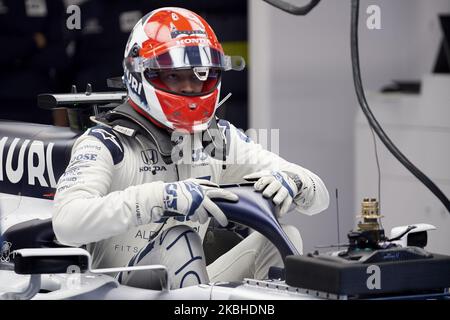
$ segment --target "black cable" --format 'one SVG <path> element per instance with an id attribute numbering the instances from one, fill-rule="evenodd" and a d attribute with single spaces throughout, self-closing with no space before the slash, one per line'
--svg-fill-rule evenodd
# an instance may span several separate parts
<path id="1" fill-rule="evenodd" d="M 379 160 L 377 144 L 376 137 L 374 131 L 372 127 L 370 127 L 370 130 L 373 138 L 374 148 L 374 152 L 376 161 L 378 177 L 378 200 L 379 206 L 378 204 L 379 212 L 382 212 L 381 202 L 381 170 Z M 381 218 L 377 220 L 382 230 L 383 228 Z"/>
<path id="2" fill-rule="evenodd" d="M 388 150 L 415 176 L 441 201 L 450 213 L 450 201 L 440 189 L 423 173 L 408 160 L 392 142 L 380 125 L 371 111 L 366 100 L 362 83 L 361 77 L 359 60 L 358 33 L 359 5 L 359 0 L 351 0 L 351 54 L 354 84 L 360 106 L 369 123 Z"/>
<path id="3" fill-rule="evenodd" d="M 373 138 L 374 148 L 374 153 L 376 162 L 378 177 L 378 197 L 379 207 L 381 210 L 381 172 L 379 160 L 377 145 L 376 137 L 374 131 L 372 127 L 370 127 L 371 133 Z"/>
<path id="4" fill-rule="evenodd" d="M 338 192 L 338 188 L 335 189 L 336 204 L 337 222 L 337 235 L 338 251 L 340 250 L 340 228 L 339 213 L 339 209 Z"/>
<path id="5" fill-rule="evenodd" d="M 320 1 L 321 0 L 312 0 L 307 4 L 303 6 L 300 7 L 292 4 L 283 0 L 262 0 L 273 6 L 293 15 L 305 15 L 309 13 Z"/>

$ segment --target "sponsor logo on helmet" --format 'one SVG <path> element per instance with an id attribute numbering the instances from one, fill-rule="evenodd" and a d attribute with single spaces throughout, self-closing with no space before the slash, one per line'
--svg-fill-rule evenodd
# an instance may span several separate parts
<path id="1" fill-rule="evenodd" d="M 140 96 L 141 96 L 142 88 L 142 82 L 137 79 L 128 70 L 125 71 L 126 76 L 126 80 L 129 86 L 128 87 L 134 92 Z"/>
<path id="2" fill-rule="evenodd" d="M 49 143 L 46 146 L 43 141 L 15 138 L 3 137 L 0 141 L 0 181 L 6 180 L 13 184 L 21 183 L 24 176 L 28 176 L 27 185 L 39 185 L 43 187 L 56 187 L 56 183 L 53 170 L 52 151 L 55 143 Z M 6 152 L 6 157 L 3 156 Z"/>
<path id="3" fill-rule="evenodd" d="M 211 45 L 211 43 L 209 39 L 205 38 L 188 38 L 184 39 L 181 39 L 176 41 L 177 45 L 195 44 L 204 44 Z"/>
<path id="4" fill-rule="evenodd" d="M 202 30 L 176 30 L 171 32 L 171 36 L 172 38 L 176 38 L 180 36 L 186 36 L 197 35 L 206 37 L 206 32 Z"/>

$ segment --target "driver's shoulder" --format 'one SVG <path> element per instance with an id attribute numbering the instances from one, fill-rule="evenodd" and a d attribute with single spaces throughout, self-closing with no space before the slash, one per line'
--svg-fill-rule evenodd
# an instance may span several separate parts
<path id="1" fill-rule="evenodd" d="M 130 147 L 130 141 L 107 126 L 98 125 L 88 129 L 77 139 L 72 148 L 72 154 L 87 151 L 92 152 L 96 154 L 103 155 L 109 154 L 111 157 L 114 165 L 118 165 L 121 164 L 129 151 Z"/>

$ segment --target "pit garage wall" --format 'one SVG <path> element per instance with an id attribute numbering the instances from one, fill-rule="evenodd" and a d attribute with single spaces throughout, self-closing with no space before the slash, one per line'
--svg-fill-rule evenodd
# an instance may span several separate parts
<path id="1" fill-rule="evenodd" d="M 336 212 L 335 190 L 339 189 L 340 241 L 346 243 L 346 233 L 353 228 L 361 199 L 356 199 L 355 181 L 360 177 L 355 177 L 355 124 L 358 107 L 353 85 L 350 57 L 349 33 L 350 27 L 350 0 L 323 0 L 307 17 L 296 17 L 276 9 L 261 1 L 249 0 L 250 78 L 250 128 L 280 128 L 280 153 L 284 158 L 297 163 L 317 173 L 325 182 L 330 192 L 331 199 L 330 208 L 320 214 L 310 217 L 293 213 L 288 215 L 283 221 L 297 226 L 302 234 L 305 252 L 313 250 L 315 245 L 336 244 L 338 238 Z M 441 36 L 437 13 L 450 12 L 450 2 L 446 0 L 381 0 L 371 1 L 361 1 L 360 22 L 360 51 L 363 79 L 367 91 L 376 91 L 394 79 L 414 80 L 431 71 L 438 51 Z M 366 9 L 371 3 L 381 7 L 381 30 L 369 30 L 365 27 Z M 308 1 L 289 0 L 299 5 Z"/>

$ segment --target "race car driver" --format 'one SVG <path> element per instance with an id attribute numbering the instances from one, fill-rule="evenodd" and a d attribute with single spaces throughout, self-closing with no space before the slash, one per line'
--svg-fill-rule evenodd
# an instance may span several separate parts
<path id="1" fill-rule="evenodd" d="M 212 29 L 203 18 L 188 10 L 173 7 L 154 10 L 142 18 L 135 26 L 127 43 L 124 56 L 124 80 L 128 93 L 128 100 L 110 112 L 97 115 L 93 121 L 99 124 L 88 130 L 74 144 L 70 163 L 58 182 L 53 217 L 53 227 L 58 240 L 64 244 L 75 246 L 87 245 L 94 258 L 93 267 L 113 267 L 161 264 L 168 268 L 172 289 L 216 281 L 239 281 L 246 277 L 261 279 L 266 278 L 270 267 L 284 265 L 277 250 L 262 234 L 254 232 L 207 267 L 201 244 L 211 216 L 222 226 L 228 225 L 227 217 L 212 200 L 239 201 L 237 196 L 219 185 L 255 181 L 254 188 L 276 205 L 278 218 L 288 212 L 292 204 L 299 213 L 311 215 L 322 211 L 329 206 L 329 195 L 321 179 L 310 171 L 287 161 L 261 147 L 227 121 L 216 119 L 215 114 L 219 100 L 221 73 L 231 70 L 241 70 L 244 65 L 242 59 L 226 56 Z M 120 272 L 117 279 L 123 284 L 146 288 L 159 288 L 159 275 L 151 271 Z M 284 226 L 285 231 L 301 253 L 302 241 L 298 230 L 291 226 Z"/>

